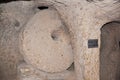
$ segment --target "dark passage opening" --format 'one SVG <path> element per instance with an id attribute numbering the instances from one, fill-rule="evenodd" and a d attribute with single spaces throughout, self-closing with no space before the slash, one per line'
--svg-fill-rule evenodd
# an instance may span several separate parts
<path id="1" fill-rule="evenodd" d="M 119 42 L 119 49 L 120 47 L 120 40 Z"/>
<path id="2" fill-rule="evenodd" d="M 39 6 L 38 9 L 43 10 L 50 8 L 47 6 Z"/>
<path id="3" fill-rule="evenodd" d="M 17 1 L 15 0 L 0 0 L 0 3 L 5 3 L 13 1 Z"/>
<path id="4" fill-rule="evenodd" d="M 100 80 L 120 80 L 120 22 L 114 21 L 112 22 L 110 22 L 104 25 L 103 26 L 101 29 L 101 42 L 100 57 Z"/>

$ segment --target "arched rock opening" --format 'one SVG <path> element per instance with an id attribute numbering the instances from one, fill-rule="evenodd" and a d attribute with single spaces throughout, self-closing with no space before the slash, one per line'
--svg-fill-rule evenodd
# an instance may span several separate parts
<path id="1" fill-rule="evenodd" d="M 110 22 L 104 25 L 103 26 L 101 29 L 101 43 L 100 58 L 100 80 L 119 80 L 120 78 L 120 22 L 114 21 L 112 22 Z"/>

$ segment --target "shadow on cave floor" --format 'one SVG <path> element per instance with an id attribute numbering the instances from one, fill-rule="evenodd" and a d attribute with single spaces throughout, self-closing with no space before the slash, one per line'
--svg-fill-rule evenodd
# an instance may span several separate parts
<path id="1" fill-rule="evenodd" d="M 100 52 L 101 50 L 100 55 L 100 80 L 120 80 L 120 22 L 114 21 L 115 22 L 111 22 L 104 25 L 103 26 L 101 29 L 101 48 Z"/>

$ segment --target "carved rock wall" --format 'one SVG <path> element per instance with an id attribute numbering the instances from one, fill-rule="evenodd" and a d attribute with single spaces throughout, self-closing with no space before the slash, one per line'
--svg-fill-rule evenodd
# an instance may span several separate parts
<path id="1" fill-rule="evenodd" d="M 20 1 L 12 2 L 5 4 L 0 4 L 0 60 L 0 76 L 1 80 L 57 80 L 99 80 L 101 76 L 100 73 L 100 65 L 102 64 L 102 60 L 100 63 L 101 56 L 104 52 L 104 50 L 100 51 L 101 46 L 102 48 L 101 35 L 101 28 L 105 23 L 113 21 L 120 21 L 120 2 L 117 0 L 108 0 L 110 1 L 104 0 L 83 0 L 85 1 L 73 0 L 34 0 L 32 1 Z M 88 44 L 90 40 L 97 40 L 97 46 L 93 48 L 89 48 Z M 114 76 L 116 73 L 114 73 L 112 78 L 113 80 L 118 79 L 119 76 L 115 77 Z M 50 7 L 48 10 L 43 10 L 44 6 Z M 103 77 L 105 80 L 110 78 Z M 101 70 L 104 70 L 103 65 Z M 115 58 L 110 58 L 113 60 Z M 118 71 L 117 75 L 119 75 Z"/>

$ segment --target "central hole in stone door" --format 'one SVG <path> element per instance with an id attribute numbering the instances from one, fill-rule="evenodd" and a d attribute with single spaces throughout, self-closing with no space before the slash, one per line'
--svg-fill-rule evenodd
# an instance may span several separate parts
<path id="1" fill-rule="evenodd" d="M 112 22 L 106 23 L 101 29 L 101 42 L 100 57 L 100 80 L 120 80 L 120 22 L 114 21 Z"/>

